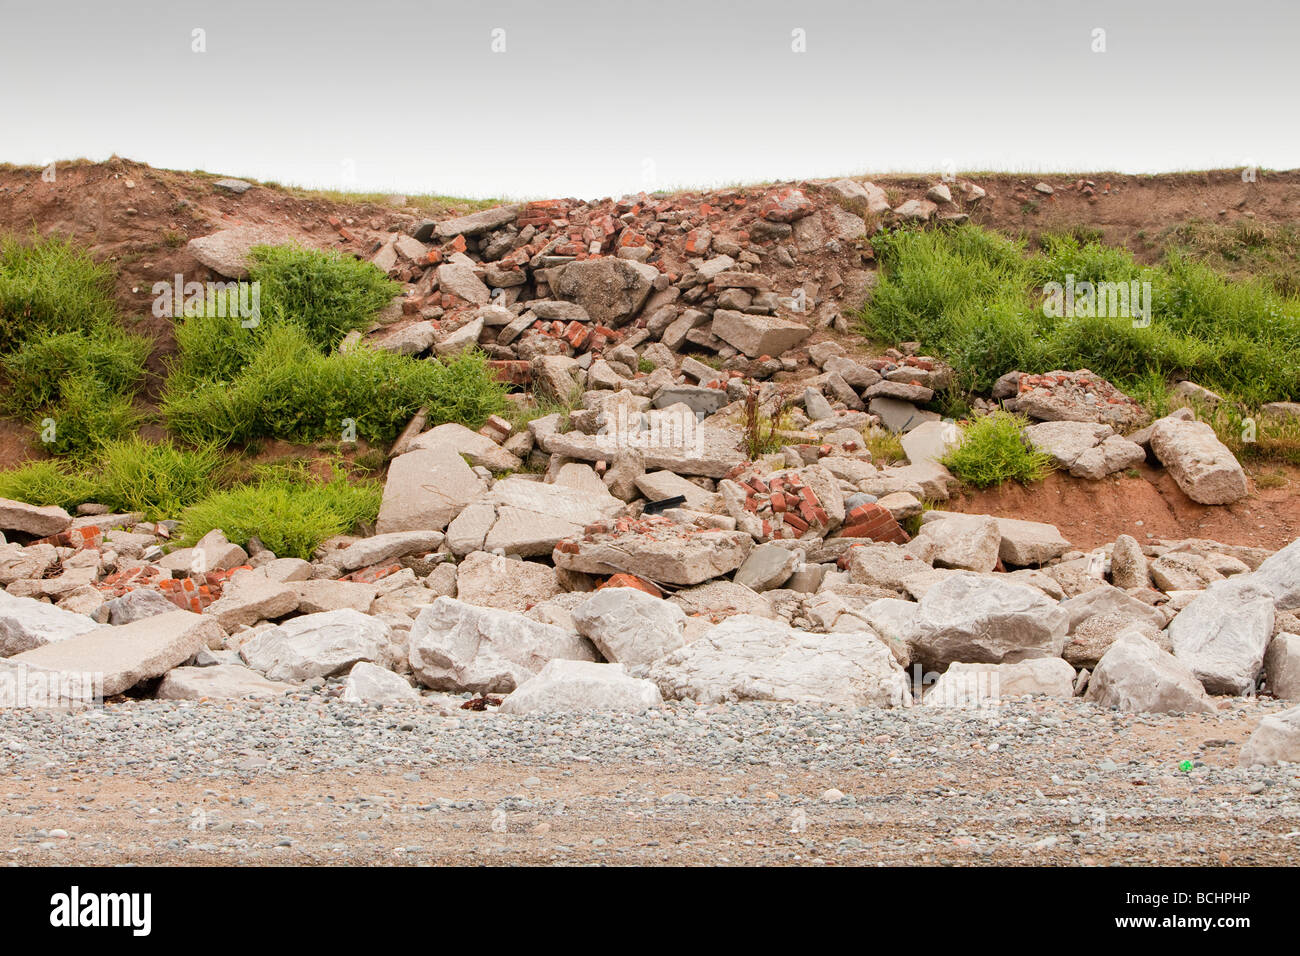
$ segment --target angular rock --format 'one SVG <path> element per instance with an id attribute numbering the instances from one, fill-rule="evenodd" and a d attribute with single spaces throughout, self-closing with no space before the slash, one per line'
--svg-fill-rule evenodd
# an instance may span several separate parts
<path id="1" fill-rule="evenodd" d="M 298 594 L 292 586 L 270 581 L 259 577 L 253 572 L 238 572 L 229 581 L 222 596 L 205 610 L 205 615 L 214 618 L 228 633 L 240 626 L 251 626 L 260 620 L 277 618 L 291 613 L 298 608 L 299 600 Z"/>
<path id="2" fill-rule="evenodd" d="M 953 513 L 944 519 L 923 523 L 917 536 L 908 546 L 908 551 L 924 559 L 934 567 L 959 569 L 980 572 L 991 572 L 998 563 L 1002 536 L 997 520 L 988 515 L 966 515 Z"/>
<path id="3" fill-rule="evenodd" d="M 514 203 L 480 211 L 464 216 L 437 222 L 430 232 L 442 240 L 450 240 L 460 236 L 478 236 L 514 222 L 519 214 L 520 207 Z"/>
<path id="4" fill-rule="evenodd" d="M 520 459 L 503 448 L 491 439 L 458 423 L 450 422 L 438 426 L 417 436 L 407 447 L 408 451 L 433 448 L 443 445 L 468 459 L 471 465 L 485 467 L 494 472 L 511 471 L 519 469 L 522 463 Z"/>
<path id="5" fill-rule="evenodd" d="M 867 406 L 870 413 L 878 417 L 883 425 L 890 431 L 896 433 L 905 433 L 925 422 L 937 422 L 941 419 L 937 413 L 920 409 L 909 402 L 886 396 L 880 396 L 871 399 Z"/>
<path id="6" fill-rule="evenodd" d="M 655 583 L 683 586 L 696 584 L 734 571 L 742 564 L 753 544 L 753 538 L 747 533 L 739 531 L 703 530 L 687 528 L 665 519 L 650 519 L 654 534 L 646 534 L 638 530 L 593 535 L 591 541 L 582 539 L 560 543 L 575 548 L 570 551 L 558 545 L 552 556 L 556 567 L 602 576 L 622 572 L 639 576 Z"/>
<path id="7" fill-rule="evenodd" d="M 72 520 L 68 512 L 57 506 L 38 507 L 23 502 L 0 498 L 0 531 L 17 531 L 37 537 L 45 537 L 54 535 L 68 528 Z"/>
<path id="8" fill-rule="evenodd" d="M 941 421 L 927 421 L 915 426 L 902 437 L 901 442 L 909 463 L 938 462 L 960 442 L 960 430 L 954 425 Z"/>
<path id="9" fill-rule="evenodd" d="M 776 616 L 770 601 L 766 597 L 725 579 L 716 579 L 698 586 L 681 590 L 668 599 L 681 608 L 689 617 L 706 620 L 715 624 L 729 617 L 740 614 L 771 618 Z"/>
<path id="10" fill-rule="evenodd" d="M 259 245 L 281 245 L 291 241 L 292 237 L 279 228 L 260 225 L 247 225 L 228 228 L 189 241 L 186 246 L 187 251 L 203 265 L 225 278 L 240 280 L 248 277 L 248 254 L 253 247 Z"/>
<path id="11" fill-rule="evenodd" d="M 357 703 L 380 703 L 384 704 L 421 699 L 420 693 L 403 677 L 385 668 L 366 661 L 359 661 L 350 669 L 340 700 Z"/>
<path id="12" fill-rule="evenodd" d="M 1151 450 L 1170 473 L 1178 485 L 1192 500 L 1202 504 L 1227 504 L 1248 496 L 1249 488 L 1244 471 L 1232 452 L 1219 440 L 1210 426 L 1204 422 L 1163 419 L 1153 425 L 1151 436 Z"/>
<path id="13" fill-rule="evenodd" d="M 590 640 L 608 661 L 625 665 L 633 674 L 684 644 L 685 613 L 677 605 L 634 588 L 624 587 L 604 587 L 573 609 L 572 620 L 579 633 Z"/>
<path id="14" fill-rule="evenodd" d="M 275 697 L 299 690 L 295 684 L 269 680 L 256 671 L 239 664 L 220 664 L 211 666 L 186 666 L 175 668 L 166 673 L 155 694 L 156 699 L 173 700 L 198 700 L 203 698 L 234 699 L 253 697 Z"/>
<path id="15" fill-rule="evenodd" d="M 1043 657 L 1005 664 L 953 663 L 938 679 L 924 696 L 923 702 L 926 706 L 977 707 L 1002 699 L 1033 695 L 1072 699 L 1074 692 L 1075 669 L 1060 658 Z"/>
<path id="16" fill-rule="evenodd" d="M 639 713 L 661 706 L 663 701 L 658 688 L 653 682 L 628 676 L 622 664 L 566 660 L 552 660 L 511 694 L 500 708 L 500 713 L 518 715 L 604 712 L 609 713 Z"/>
<path id="17" fill-rule="evenodd" d="M 1194 674 L 1187 666 L 1137 631 L 1125 631 L 1116 638 L 1090 677 L 1085 698 L 1101 706 L 1132 712 L 1183 713 L 1217 713 L 1217 709 Z"/>
<path id="18" fill-rule="evenodd" d="M 1265 717 L 1243 747 L 1239 755 L 1239 767 L 1269 766 L 1284 761 L 1291 764 L 1300 763 L 1300 707 L 1295 707 L 1281 713 Z"/>
<path id="19" fill-rule="evenodd" d="M 1152 560 L 1149 565 L 1150 576 L 1157 586 L 1164 591 L 1198 590 L 1224 578 L 1203 555 L 1187 552 L 1168 552 Z"/>
<path id="20" fill-rule="evenodd" d="M 798 553 L 790 549 L 775 543 L 769 542 L 754 547 L 749 553 L 744 562 L 735 573 L 734 582 L 760 592 L 780 587 L 791 577 L 800 562 Z"/>
<path id="21" fill-rule="evenodd" d="M 1289 700 L 1300 700 L 1300 636 L 1290 633 L 1282 632 L 1273 637 L 1267 649 L 1263 666 L 1267 676 L 1266 687 L 1276 697 Z"/>
<path id="22" fill-rule="evenodd" d="M 1269 557 L 1260 564 L 1252 576 L 1255 583 L 1267 589 L 1273 596 L 1276 608 L 1282 610 L 1300 608 L 1300 538 Z"/>
<path id="23" fill-rule="evenodd" d="M 117 627 L 105 626 L 15 655 L 8 661 L 65 673 L 102 675 L 102 692 L 107 697 L 123 693 L 142 681 L 161 676 L 192 658 L 202 649 L 211 645 L 218 646 L 224 635 L 210 620 L 188 611 L 176 610 L 164 615 L 159 615 Z"/>
<path id="24" fill-rule="evenodd" d="M 431 530 L 412 530 L 385 533 L 363 538 L 352 543 L 348 547 L 327 553 L 324 557 L 325 562 L 345 573 L 361 568 L 389 562 L 409 555 L 429 553 L 437 550 L 446 538 L 442 532 Z"/>
<path id="25" fill-rule="evenodd" d="M 651 266 L 611 257 L 603 257 L 569 263 L 552 274 L 552 289 L 555 295 L 581 305 L 595 323 L 615 328 L 637 315 L 648 297 L 658 270 Z"/>
<path id="26" fill-rule="evenodd" d="M 907 640 L 915 658 L 928 668 L 939 669 L 955 662 L 978 663 L 1012 662 L 1037 657 L 1058 657 L 1062 653 L 1068 626 L 1068 615 L 1036 588 L 991 576 L 957 572 L 925 591 Z"/>
<path id="27" fill-rule="evenodd" d="M 344 609 L 301 616 L 260 632 L 241 646 L 240 655 L 248 665 L 273 680 L 305 680 L 315 677 L 328 677 L 349 670 L 356 662 L 382 660 L 391 638 L 391 628 L 381 620 L 350 609 Z"/>
<path id="28" fill-rule="evenodd" d="M 522 612 L 535 604 L 549 599 L 562 592 L 554 568 L 537 562 L 513 560 L 503 556 L 482 551 L 474 551 L 465 556 L 457 567 L 457 596 L 460 601 L 473 605 Z"/>
<path id="29" fill-rule="evenodd" d="M 813 331 L 809 328 L 794 322 L 770 316 L 755 315 L 731 310 L 719 309 L 714 312 L 711 329 L 713 334 L 751 358 L 757 358 L 763 355 L 777 357 L 804 341 Z"/>
<path id="30" fill-rule="evenodd" d="M 96 616 L 97 620 L 113 625 L 120 625 L 176 610 L 177 606 L 160 592 L 152 588 L 142 587 L 129 592 L 120 597 L 107 601 Z M 0 605 L 0 614 L 4 608 Z"/>
<path id="31" fill-rule="evenodd" d="M 1094 480 L 1099 480 L 1109 475 L 1136 467 L 1145 461 L 1146 455 L 1144 448 L 1118 435 L 1111 435 L 1106 437 L 1097 445 L 1081 453 L 1070 466 L 1069 471 L 1073 476 Z"/>
<path id="32" fill-rule="evenodd" d="M 1123 534 L 1116 539 L 1112 550 L 1111 569 L 1111 581 L 1115 587 L 1124 589 L 1149 587 L 1150 583 L 1147 561 L 1136 539 L 1129 535 Z"/>
<path id="33" fill-rule="evenodd" d="M 11 596 L 0 591 L 0 658 L 5 658 L 95 630 L 99 626 L 90 617 L 29 598 Z M 175 610 L 175 606 L 168 602 L 169 610 Z"/>
<path id="34" fill-rule="evenodd" d="M 467 508 L 448 528 L 448 544 L 456 554 L 466 554 L 475 550 L 529 557 L 549 554 L 559 541 L 582 531 L 586 526 L 619 513 L 625 506 L 623 502 L 609 494 L 602 486 L 598 495 L 557 484 L 547 484 L 522 478 L 509 478 L 498 481 L 471 509 Z"/>
<path id="35" fill-rule="evenodd" d="M 1214 583 L 1175 617 L 1167 628 L 1175 657 L 1187 665 L 1211 694 L 1244 694 L 1253 692 L 1272 635 L 1275 611 L 1271 593 L 1246 577 Z"/>
<path id="36" fill-rule="evenodd" d="M 478 277 L 470 266 L 458 263 L 449 262 L 439 266 L 436 273 L 440 291 L 453 295 L 473 304 L 480 305 L 489 304 L 491 297 L 490 290 Z"/>
<path id="37" fill-rule="evenodd" d="M 409 635 L 409 662 L 413 672 L 422 685 L 438 691 L 485 693 L 510 693 L 538 672 L 552 659 L 596 661 L 596 652 L 590 642 L 576 634 L 508 611 L 475 607 L 447 597 L 439 597 L 417 617 Z"/>
<path id="38" fill-rule="evenodd" d="M 1106 439 L 1114 435 L 1114 430 L 1110 425 L 1093 422 L 1068 420 L 1064 421 L 1049 421 L 1029 426 L 1024 431 L 1025 438 L 1034 448 L 1050 455 L 1056 465 L 1070 470 L 1077 460 L 1085 453 L 1101 444 Z"/>
<path id="39" fill-rule="evenodd" d="M 760 700 L 855 706 L 910 706 L 911 698 L 907 677 L 886 646 L 868 631 L 817 634 L 796 630 L 776 621 L 741 614 L 722 623 L 694 641 L 652 664 L 648 674 L 666 698 L 716 703 L 727 701 Z"/>
<path id="40" fill-rule="evenodd" d="M 293 582 L 289 584 L 298 596 L 297 613 L 309 614 L 348 609 L 364 614 L 369 613 L 378 591 L 374 585 L 359 582 L 316 579 L 308 581 Z"/>
<path id="41" fill-rule="evenodd" d="M 1063 650 L 1063 658 L 1075 667 L 1094 668 L 1119 634 L 1135 628 L 1158 643 L 1157 635 L 1163 626 L 1165 619 L 1160 610 L 1133 597 L 1116 587 L 1102 585 L 1063 602 L 1059 607 L 1069 616 L 1068 640 Z"/>
<path id="42" fill-rule="evenodd" d="M 382 535 L 393 532 L 441 530 L 483 491 L 483 483 L 454 449 L 444 446 L 401 454 L 390 463 L 375 529 Z"/>

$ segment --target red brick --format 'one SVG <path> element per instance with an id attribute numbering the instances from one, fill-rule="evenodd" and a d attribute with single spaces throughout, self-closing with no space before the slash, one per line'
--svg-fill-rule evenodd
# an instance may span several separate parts
<path id="1" fill-rule="evenodd" d="M 663 598 L 663 592 L 652 583 L 632 574 L 624 573 L 617 573 L 598 586 L 597 590 L 613 587 L 630 587 L 640 590 L 657 598 Z"/>

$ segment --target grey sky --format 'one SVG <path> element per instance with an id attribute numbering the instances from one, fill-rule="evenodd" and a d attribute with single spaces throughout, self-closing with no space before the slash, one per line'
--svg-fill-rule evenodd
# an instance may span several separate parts
<path id="1" fill-rule="evenodd" d="M 948 160 L 958 169 L 1150 171 L 1244 165 L 1300 167 L 1300 138 L 1294 118 L 1294 58 L 1300 26 L 1300 7 L 1286 2 L 1199 0 L 916 2 L 680 0 L 574 0 L 281 2 L 166 0 L 50 3 L 0 0 L 0 161 L 32 163 L 54 158 L 125 156 L 170 168 L 195 168 L 306 185 L 483 196 L 601 196 L 653 188 L 898 170 L 938 172 Z M 206 30 L 206 53 L 191 52 L 193 29 Z M 1106 53 L 1092 53 L 1092 30 L 1106 30 Z M 795 29 L 806 31 L 806 53 L 790 49 Z M 496 28 L 505 30 L 505 53 L 491 51 Z"/>

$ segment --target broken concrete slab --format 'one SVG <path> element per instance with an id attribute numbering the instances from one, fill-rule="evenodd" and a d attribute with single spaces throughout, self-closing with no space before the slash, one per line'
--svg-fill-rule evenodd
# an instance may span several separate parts
<path id="1" fill-rule="evenodd" d="M 225 635 L 210 619 L 188 611 L 177 610 L 120 626 L 105 626 L 15 655 L 8 661 L 59 672 L 102 674 L 102 689 L 105 696 L 121 694 L 143 681 L 160 676 L 183 664 L 205 647 L 218 646 Z"/>
<path id="2" fill-rule="evenodd" d="M 381 534 L 402 531 L 442 530 L 472 501 L 483 493 L 484 483 L 457 452 L 444 444 L 431 448 L 418 450 L 399 455 L 390 464 L 376 526 L 377 532 Z"/>
<path id="3" fill-rule="evenodd" d="M 510 693 L 540 671 L 549 660 L 558 659 L 597 661 L 596 649 L 580 635 L 509 611 L 475 607 L 447 597 L 439 597 L 417 617 L 409 635 L 409 664 L 420 683 L 430 689 L 461 693 Z"/>
<path id="4" fill-rule="evenodd" d="M 757 358 L 764 355 L 778 357 L 788 350 L 797 346 L 812 334 L 811 329 L 798 323 L 770 316 L 748 314 L 733 310 L 719 309 L 714 312 L 711 328 L 712 334 L 752 358 Z"/>
<path id="5" fill-rule="evenodd" d="M 552 557 L 556 567 L 592 574 L 607 575 L 623 572 L 644 578 L 654 583 L 681 586 L 697 584 L 736 570 L 743 562 L 753 544 L 753 538 L 745 532 L 701 529 L 680 525 L 665 518 L 644 518 L 625 526 L 562 541 L 556 547 Z"/>

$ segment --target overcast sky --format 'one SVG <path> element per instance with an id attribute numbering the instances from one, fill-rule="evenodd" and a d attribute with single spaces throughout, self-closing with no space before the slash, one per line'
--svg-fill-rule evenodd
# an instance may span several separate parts
<path id="1" fill-rule="evenodd" d="M 509 0 L 474 2 L 374 0 L 138 0 L 0 0 L 0 161 L 26 163 L 117 154 L 161 167 L 205 170 L 309 186 L 508 197 L 615 195 L 649 189 L 890 171 L 1115 169 L 1132 172 L 1231 166 L 1299 167 L 1300 135 L 1295 102 L 1300 4 L 1283 0 L 988 0 L 858 0 Z M 206 52 L 194 51 L 200 29 Z"/>

